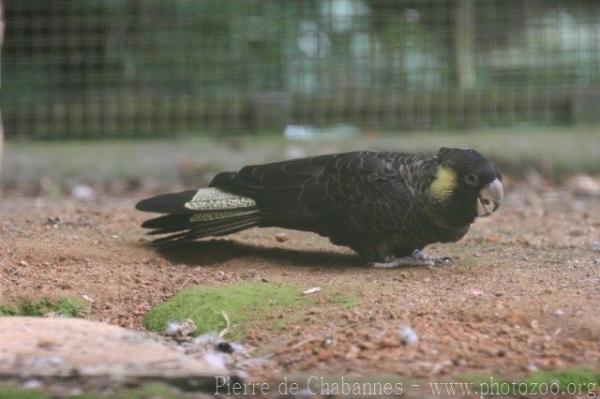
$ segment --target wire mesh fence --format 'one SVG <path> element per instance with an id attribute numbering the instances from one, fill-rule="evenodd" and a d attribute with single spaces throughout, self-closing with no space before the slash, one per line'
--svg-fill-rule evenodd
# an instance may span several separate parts
<path id="1" fill-rule="evenodd" d="M 5 0 L 6 30 L 1 103 L 8 138 L 69 138 L 246 133 L 281 130 L 288 124 L 323 126 L 347 124 L 366 129 L 416 130 L 528 124 L 571 124 L 600 122 L 600 2 L 593 0 L 150 0 Z"/>

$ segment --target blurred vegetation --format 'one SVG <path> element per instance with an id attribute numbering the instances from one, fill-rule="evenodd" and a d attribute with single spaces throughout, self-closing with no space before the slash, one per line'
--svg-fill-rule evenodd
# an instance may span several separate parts
<path id="1" fill-rule="evenodd" d="M 0 304 L 0 316 L 31 316 L 38 317 L 45 316 L 52 313 L 66 317 L 76 317 L 89 308 L 88 303 L 82 299 L 65 298 L 54 300 L 46 298 L 36 300 L 28 299 L 23 299 L 13 306 Z"/>
<path id="2" fill-rule="evenodd" d="M 457 375 L 457 380 L 471 383 L 477 386 L 487 386 L 487 392 L 484 396 L 504 396 L 508 397 L 537 396 L 547 396 L 544 392 L 548 387 L 548 392 L 560 392 L 554 396 L 596 397 L 600 383 L 600 370 L 587 367 L 581 367 L 562 370 L 550 370 L 536 371 L 524 376 L 513 376 L 509 378 L 497 375 L 491 375 L 483 373 L 469 373 Z M 504 388 L 501 394 L 500 387 Z"/>
<path id="3" fill-rule="evenodd" d="M 467 133 L 454 131 L 440 131 L 405 134 L 376 134 L 372 132 L 354 137 L 320 137 L 310 140 L 289 140 L 280 135 L 269 134 L 237 137 L 223 140 L 207 137 L 142 140 L 122 140 L 54 142 L 8 142 L 5 154 L 3 184 L 8 190 L 35 195 L 60 196 L 69 192 L 80 183 L 118 194 L 128 190 L 147 189 L 163 191 L 187 187 L 205 186 L 216 173 L 225 170 L 236 170 L 247 164 L 255 164 L 298 157 L 346 151 L 370 149 L 378 150 L 435 152 L 442 146 L 476 149 L 497 163 L 504 174 L 522 176 L 534 171 L 552 179 L 560 179 L 566 175 L 577 173 L 600 174 L 600 129 L 520 128 L 509 131 L 502 129 L 475 130 Z"/>
<path id="4" fill-rule="evenodd" d="M 314 298 L 303 296 L 300 288 L 290 285 L 261 282 L 222 287 L 201 287 L 184 291 L 157 306 L 148 313 L 144 320 L 144 326 L 151 331 L 163 332 L 170 321 L 182 321 L 192 319 L 198 327 L 196 334 L 220 331 L 227 327 L 223 312 L 227 314 L 231 321 L 231 328 L 228 338 L 240 339 L 245 336 L 247 323 L 258 326 L 262 329 L 269 327 L 269 317 L 290 308 L 297 309 L 314 304 Z M 282 318 L 276 320 L 282 323 Z"/>
<path id="5" fill-rule="evenodd" d="M 596 26 L 600 15 L 600 3 L 581 0 L 397 0 L 227 0 L 85 0 L 5 0 L 7 26 L 1 102 L 8 137 L 101 137 L 241 133 L 283 128 L 287 123 L 325 125 L 349 123 L 364 127 L 404 130 L 508 125 L 517 122 L 561 124 L 598 122 L 594 112 L 585 112 L 600 83 L 600 32 Z M 457 29 L 471 23 L 474 29 Z"/>
<path id="6" fill-rule="evenodd" d="M 596 397 L 597 390 L 600 385 L 600 374 L 598 370 L 574 368 L 560 371 L 540 371 L 524 377 L 514 377 L 510 379 L 488 374 L 459 375 L 454 377 L 458 381 L 471 383 L 478 388 L 482 383 L 490 389 L 490 396 L 507 397 L 524 397 L 519 392 L 525 391 L 523 384 L 528 385 L 526 390 L 532 396 L 547 396 L 539 394 L 548 387 L 548 391 L 553 392 L 557 387 L 561 394 L 553 396 L 561 397 L 570 396 L 590 398 Z M 111 387 L 110 397 L 120 399 L 143 399 L 150 398 L 173 399 L 181 399 L 193 397 L 193 393 L 185 393 L 172 386 L 161 383 L 147 383 L 137 387 Z M 46 399 L 54 398 L 58 396 L 38 390 L 32 390 L 10 386 L 0 386 L 0 399 Z M 99 399 L 108 397 L 105 392 L 90 391 L 79 394 L 68 394 L 71 399 Z M 346 377 L 344 381 L 359 382 L 388 382 L 389 377 L 374 376 L 362 377 Z M 501 395 L 498 391 L 500 385 L 492 385 L 491 381 L 498 384 L 503 384 L 509 387 L 509 395 Z M 323 376 L 329 384 L 340 381 L 339 376 L 331 375 Z M 417 380 L 405 381 L 420 385 L 427 385 L 428 380 Z M 302 381 L 303 376 L 299 375 L 289 376 L 290 380 Z M 202 388 L 209 392 L 215 391 L 204 387 L 198 387 L 202 393 Z M 274 379 L 271 386 L 276 386 L 280 382 Z M 416 390 L 416 394 L 425 393 Z M 564 395 L 569 392 L 573 395 Z M 501 392 L 507 392 L 506 388 Z"/>
<path id="7" fill-rule="evenodd" d="M 68 397 L 72 399 L 104 399 L 108 397 L 116 399 L 146 399 L 150 398 L 157 399 L 186 399 L 190 398 L 190 394 L 185 394 L 174 387 L 161 383 L 147 383 L 137 387 L 124 387 L 114 384 L 115 386 L 101 391 L 92 391 L 79 394 L 69 393 L 60 394 L 22 388 L 14 386 L 0 386 L 0 399 L 55 399 L 61 397 Z M 64 387 L 62 391 L 68 391 L 68 387 Z"/>
<path id="8" fill-rule="evenodd" d="M 152 309 L 144 318 L 144 326 L 151 331 L 164 332 L 169 322 L 174 321 L 182 322 L 191 318 L 198 328 L 196 334 L 222 331 L 226 326 L 223 311 L 230 320 L 231 325 L 226 338 L 240 339 L 246 335 L 247 328 L 278 329 L 284 328 L 289 323 L 295 323 L 302 317 L 304 308 L 315 304 L 316 298 L 322 298 L 335 307 L 352 308 L 359 303 L 359 298 L 345 293 L 324 291 L 312 296 L 303 295 L 300 287 L 294 285 L 265 282 L 254 282 L 220 287 L 199 287 L 183 291 Z"/>

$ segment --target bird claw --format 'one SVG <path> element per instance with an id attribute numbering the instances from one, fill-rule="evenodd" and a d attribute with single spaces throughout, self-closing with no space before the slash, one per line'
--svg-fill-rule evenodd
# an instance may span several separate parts
<path id="1" fill-rule="evenodd" d="M 433 264 L 426 267 L 429 268 L 427 269 L 434 270 L 441 267 L 452 265 L 455 263 L 453 259 L 449 257 L 435 257 L 433 260 Z"/>
<path id="2" fill-rule="evenodd" d="M 432 257 L 434 261 L 435 266 L 441 266 L 450 265 L 454 265 L 455 263 L 454 259 L 450 257 L 446 256 L 442 257 Z"/>
<path id="3" fill-rule="evenodd" d="M 401 265 L 399 262 L 400 258 L 396 258 L 389 261 L 383 262 L 370 262 L 367 264 L 371 267 L 376 268 L 393 268 L 397 267 Z"/>
<path id="4" fill-rule="evenodd" d="M 407 266 L 424 266 L 429 268 L 433 268 L 439 266 L 450 265 L 454 264 L 454 260 L 449 257 L 433 257 L 425 254 L 420 251 L 415 251 L 410 255 L 405 257 L 388 259 L 384 262 L 372 262 L 368 265 L 375 268 L 391 268 Z"/>
<path id="5" fill-rule="evenodd" d="M 450 257 L 446 256 L 442 257 L 438 257 L 432 256 L 426 254 L 421 251 L 415 250 L 411 256 L 423 262 L 428 268 L 432 268 L 441 266 L 452 265 L 456 262 Z"/>

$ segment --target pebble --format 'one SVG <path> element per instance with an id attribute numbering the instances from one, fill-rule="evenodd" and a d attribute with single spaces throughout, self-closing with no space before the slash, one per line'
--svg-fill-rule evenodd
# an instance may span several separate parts
<path id="1" fill-rule="evenodd" d="M 556 309 L 554 312 L 554 316 L 558 318 L 563 316 L 564 315 L 564 311 L 560 309 Z"/>
<path id="2" fill-rule="evenodd" d="M 539 322 L 536 320 L 534 319 L 530 321 L 529 324 L 532 329 L 537 329 L 539 326 Z"/>
<path id="3" fill-rule="evenodd" d="M 215 368 L 216 369 L 225 370 L 226 368 L 226 362 L 224 356 L 225 354 L 218 352 L 206 352 L 203 358 L 206 363 L 211 367 Z"/>
<path id="4" fill-rule="evenodd" d="M 538 367 L 533 364 L 529 364 L 527 367 L 527 371 L 531 372 L 534 373 L 532 372 L 537 372 L 539 370 Z"/>
<path id="5" fill-rule="evenodd" d="M 332 353 L 328 351 L 320 351 L 317 355 L 317 359 L 321 362 L 327 361 L 333 357 Z"/>
<path id="6" fill-rule="evenodd" d="M 50 339 L 40 339 L 37 344 L 38 347 L 44 349 L 51 349 L 57 346 L 60 346 L 60 343 Z"/>
<path id="7" fill-rule="evenodd" d="M 600 183 L 590 176 L 586 175 L 577 175 L 568 180 L 567 184 L 576 195 L 587 196 L 593 196 L 600 195 Z"/>
<path id="8" fill-rule="evenodd" d="M 64 318 L 68 317 L 68 316 L 61 312 L 49 312 L 45 314 L 44 317 L 53 318 Z"/>
<path id="9" fill-rule="evenodd" d="M 220 281 L 224 281 L 229 279 L 225 272 L 223 271 L 219 271 L 217 274 L 216 279 Z"/>
<path id="10" fill-rule="evenodd" d="M 228 342 L 219 342 L 215 347 L 218 351 L 230 354 L 234 352 L 235 351 L 232 345 Z"/>
<path id="11" fill-rule="evenodd" d="M 182 322 L 172 321 L 168 322 L 164 332 L 165 335 L 173 337 L 183 337 L 188 336 L 194 333 L 198 329 L 194 321 L 190 319 L 185 320 L 187 321 Z"/>
<path id="12" fill-rule="evenodd" d="M 71 196 L 76 199 L 84 201 L 91 201 L 96 198 L 96 194 L 94 189 L 86 185 L 80 184 L 73 187 L 71 191 Z"/>
<path id="13" fill-rule="evenodd" d="M 279 242 L 285 242 L 289 240 L 289 236 L 287 234 L 283 233 L 277 233 L 275 236 L 276 240 Z"/>
<path id="14" fill-rule="evenodd" d="M 33 390 L 41 388 L 43 385 L 42 381 L 41 381 L 37 379 L 29 379 L 22 384 L 22 388 L 28 390 Z"/>
<path id="15" fill-rule="evenodd" d="M 400 341 L 405 345 L 410 346 L 415 345 L 418 343 L 419 339 L 417 335 L 413 329 L 407 326 L 402 326 L 399 332 Z"/>
<path id="16" fill-rule="evenodd" d="M 392 348 L 398 346 L 398 342 L 396 340 L 387 338 L 385 338 L 381 340 L 379 344 L 380 344 L 381 348 Z"/>

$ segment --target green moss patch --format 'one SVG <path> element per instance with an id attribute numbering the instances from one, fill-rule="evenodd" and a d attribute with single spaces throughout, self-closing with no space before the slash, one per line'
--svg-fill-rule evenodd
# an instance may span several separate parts
<path id="1" fill-rule="evenodd" d="M 19 300 L 16 305 L 0 305 L 0 316 L 44 316 L 50 313 L 55 313 L 70 317 L 77 317 L 89 307 L 86 301 L 82 299 L 65 298 L 54 300 L 46 298 L 36 300 L 26 299 Z"/>
<path id="2" fill-rule="evenodd" d="M 536 372 L 531 377 L 523 379 L 523 382 L 532 384 L 533 383 L 555 383 L 559 385 L 564 392 L 575 386 L 580 387 L 585 387 L 591 384 L 595 387 L 600 387 L 600 371 L 596 371 L 587 369 L 581 369 L 577 368 L 559 372 L 548 371 Z"/>
<path id="3" fill-rule="evenodd" d="M 36 391 L 25 390 L 23 389 L 11 387 L 0 388 L 0 399 L 45 399 L 50 397 L 40 392 Z"/>
<path id="4" fill-rule="evenodd" d="M 70 398 L 77 399 L 101 399 L 105 398 L 126 399 L 141 399 L 150 398 L 173 399 L 181 399 L 189 397 L 176 389 L 167 385 L 159 383 L 150 383 L 138 387 L 125 389 L 119 388 L 109 396 L 105 394 L 92 391 L 77 395 L 69 395 Z M 48 399 L 56 397 L 56 395 L 51 395 L 39 390 L 29 390 L 16 387 L 0 387 L 0 399 Z"/>
<path id="5" fill-rule="evenodd" d="M 508 377 L 478 373 L 471 373 L 463 374 L 457 377 L 458 380 L 474 384 L 474 387 L 486 388 L 479 393 L 493 396 L 501 394 L 511 396 L 521 396 L 526 393 L 533 397 L 542 396 L 545 391 L 566 394 L 584 396 L 596 392 L 597 387 L 600 387 L 600 371 L 582 368 L 572 368 L 572 369 L 561 371 L 543 371 L 535 372 L 528 376 L 524 377 Z"/>
<path id="6" fill-rule="evenodd" d="M 350 309 L 355 307 L 360 304 L 360 299 L 356 296 L 349 295 L 340 293 L 335 293 L 331 295 L 330 300 L 331 303 L 338 305 L 343 309 Z"/>
<path id="7" fill-rule="evenodd" d="M 231 338 L 240 338 L 244 336 L 246 325 L 250 322 L 260 328 L 278 328 L 285 324 L 285 319 L 280 318 L 273 320 L 273 315 L 278 314 L 283 315 L 281 311 L 292 308 L 302 308 L 315 304 L 316 295 L 307 296 L 302 294 L 302 290 L 295 285 L 258 282 L 221 287 L 204 287 L 187 290 L 182 292 L 151 310 L 143 321 L 146 328 L 153 331 L 163 331 L 169 321 L 182 321 L 190 318 L 195 322 L 198 328 L 197 333 L 222 330 L 226 325 L 223 312 L 227 314 L 232 324 L 230 334 Z M 350 307 L 357 303 L 356 299 L 338 294 L 331 294 L 329 303 L 342 307 Z M 317 295 L 329 295 L 322 292 Z"/>

